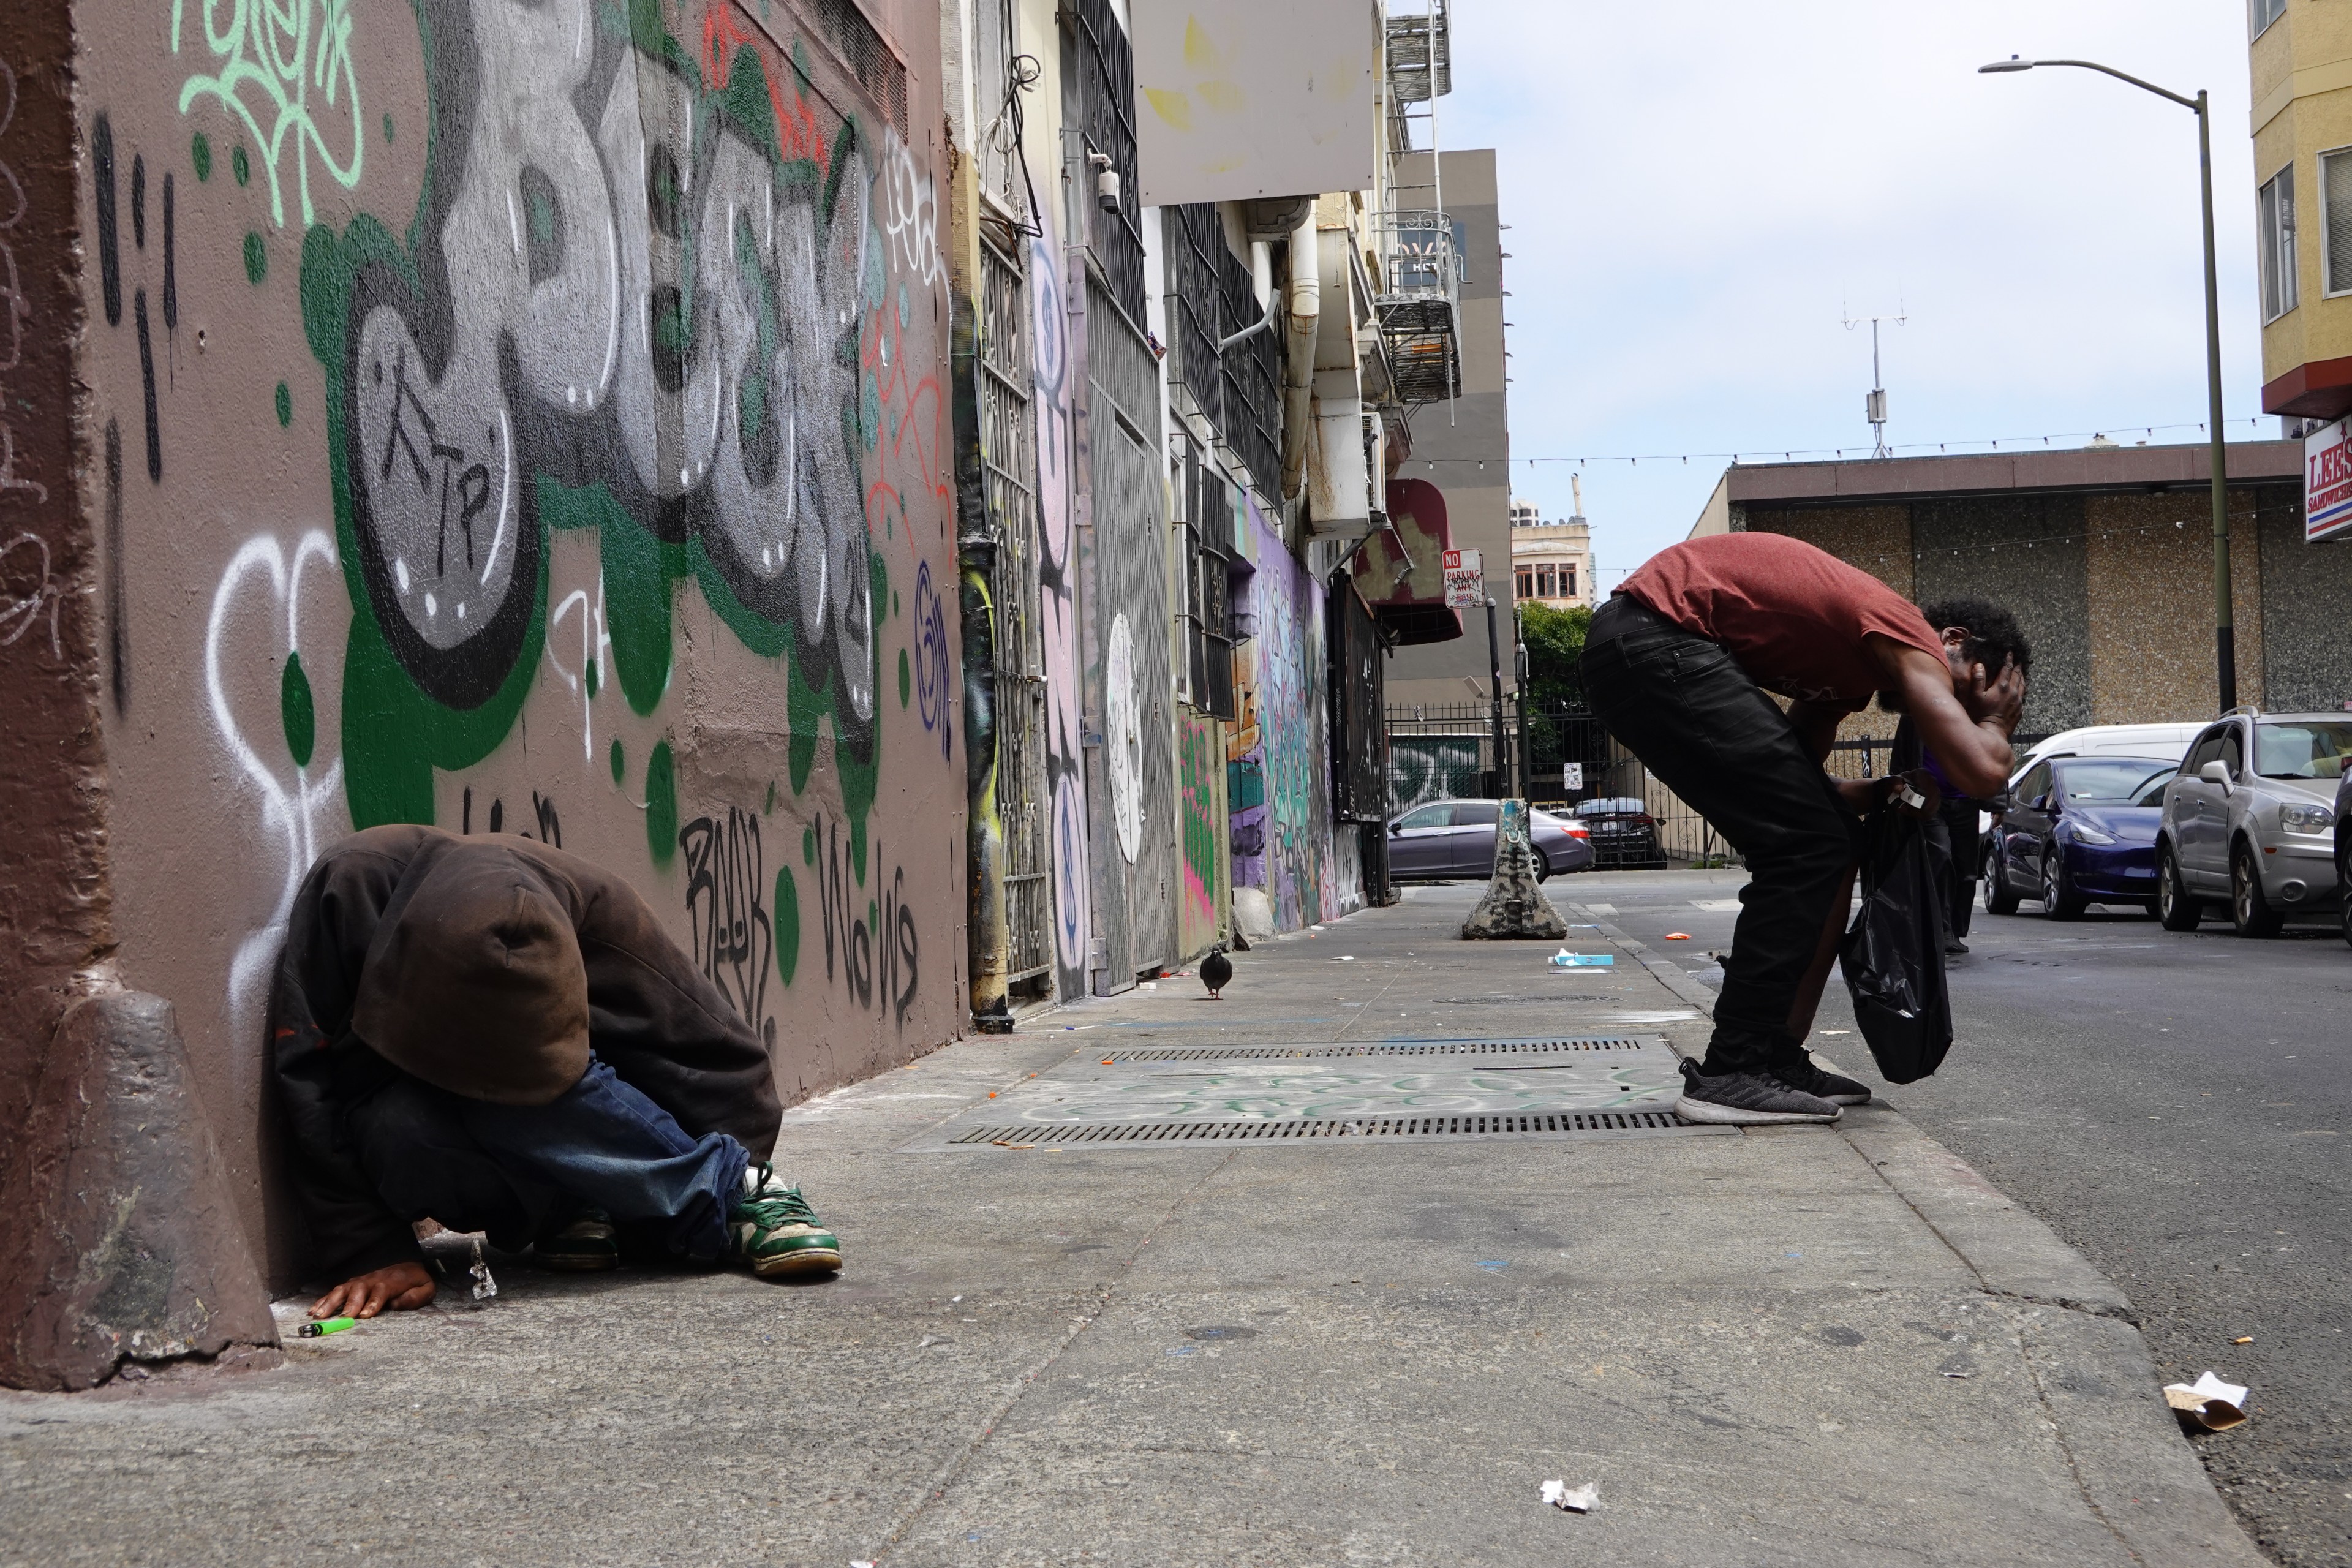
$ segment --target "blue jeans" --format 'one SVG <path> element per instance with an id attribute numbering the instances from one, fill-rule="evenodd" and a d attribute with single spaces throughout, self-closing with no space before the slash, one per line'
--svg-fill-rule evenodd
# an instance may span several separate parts
<path id="1" fill-rule="evenodd" d="M 455 1095 L 406 1075 L 352 1108 L 348 1122 L 362 1166 L 391 1208 L 409 1222 L 430 1217 L 457 1231 L 484 1231 L 502 1250 L 519 1250 L 564 1223 L 583 1205 L 603 1209 L 621 1225 L 657 1239 L 673 1255 L 708 1263 L 725 1248 L 725 1219 L 750 1160 L 744 1146 L 723 1132 L 690 1138 L 668 1113 L 593 1057 L 580 1081 L 553 1101 L 534 1107 L 494 1104 Z"/>

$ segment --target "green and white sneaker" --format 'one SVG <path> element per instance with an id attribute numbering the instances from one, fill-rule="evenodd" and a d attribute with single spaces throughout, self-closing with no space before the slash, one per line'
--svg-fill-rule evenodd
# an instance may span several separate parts
<path id="1" fill-rule="evenodd" d="M 838 1237 L 823 1226 L 796 1186 L 785 1186 L 774 1176 L 772 1166 L 761 1164 L 746 1170 L 743 1193 L 729 1212 L 730 1259 L 765 1278 L 795 1277 L 836 1272 L 842 1267 Z"/>

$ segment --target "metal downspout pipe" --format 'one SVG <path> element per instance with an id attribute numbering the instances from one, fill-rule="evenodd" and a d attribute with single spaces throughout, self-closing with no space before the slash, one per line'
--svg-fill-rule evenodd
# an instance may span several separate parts
<path id="1" fill-rule="evenodd" d="M 1317 223 L 1311 212 L 1289 239 L 1289 276 L 1286 292 L 1282 452 L 1282 499 L 1286 501 L 1301 493 L 1307 460 L 1317 340 L 1320 310 L 1320 276 Z"/>

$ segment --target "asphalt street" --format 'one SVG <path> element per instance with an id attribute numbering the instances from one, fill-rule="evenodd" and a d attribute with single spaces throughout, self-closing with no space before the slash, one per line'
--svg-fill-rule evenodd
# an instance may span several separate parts
<path id="1" fill-rule="evenodd" d="M 1881 1086 L 1834 979 L 1818 1021 L 1813 1047 L 1872 1082 L 1886 1099 L 2082 1250 L 2129 1295 L 2166 1381 L 2189 1381 L 2208 1368 L 2252 1389 L 2252 1417 L 2237 1430 L 2194 1438 L 2216 1484 L 2263 1550 L 2283 1564 L 2352 1564 L 2352 1041 L 2343 1025 L 2352 987 L 2352 952 L 2331 928 L 2294 929 L 2272 941 L 2240 940 L 2217 920 L 2192 934 L 2166 933 L 2151 916 L 2096 908 L 2079 922 L 2052 922 L 2032 902 L 2010 918 L 1974 912 L 1969 954 L 1951 969 L 1957 1043 L 1937 1076 L 1900 1089 Z M 1550 882 L 1552 896 L 1593 906 L 1601 919 L 1710 981 L 1715 954 L 1729 949 L 1743 872 L 1590 873 Z"/>

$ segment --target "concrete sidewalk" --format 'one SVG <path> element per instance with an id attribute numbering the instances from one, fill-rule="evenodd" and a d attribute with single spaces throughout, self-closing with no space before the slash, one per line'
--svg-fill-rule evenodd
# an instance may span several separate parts
<path id="1" fill-rule="evenodd" d="M 1571 934 L 1614 967 L 1553 974 L 1543 945 L 1454 941 L 1476 889 L 1451 886 L 1240 954 L 1226 1002 L 1208 1004 L 1193 979 L 1025 1019 L 1013 1037 L 974 1040 L 790 1112 L 779 1154 L 843 1237 L 849 1268 L 837 1283 L 783 1289 L 734 1274 L 555 1278 L 501 1264 L 499 1297 L 478 1308 L 452 1288 L 436 1307 L 293 1348 L 281 1371 L 157 1379 L 90 1396 L 0 1395 L 0 1562 L 295 1563 L 352 1555 L 496 1563 L 2259 1563 L 2166 1413 L 2127 1304 L 2095 1269 L 1888 1108 L 1850 1111 L 1841 1128 L 1538 1140 L 996 1146 L 899 1152 L 963 1111 L 1038 1100 L 1030 1075 L 1146 1047 L 1234 1049 L 1308 1042 L 1652 1034 L 1696 1049 L 1710 993 L 1604 926 Z M 1570 1516 L 1539 1500 L 1546 1479 L 1599 1483 L 1598 1511 Z"/>

